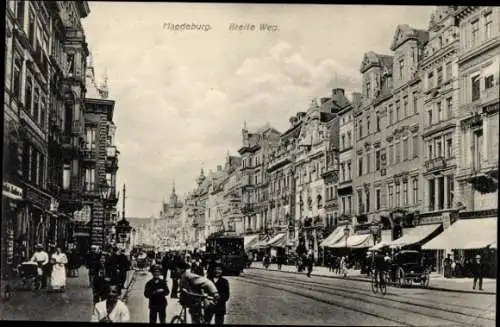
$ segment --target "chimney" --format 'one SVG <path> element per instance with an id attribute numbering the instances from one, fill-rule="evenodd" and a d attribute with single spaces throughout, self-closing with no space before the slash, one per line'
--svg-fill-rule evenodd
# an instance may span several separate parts
<path id="1" fill-rule="evenodd" d="M 361 93 L 357 92 L 353 92 L 352 95 L 352 104 L 354 108 L 356 108 L 360 106 L 361 102 Z"/>
<path id="2" fill-rule="evenodd" d="M 320 104 L 322 105 L 328 101 L 329 100 L 331 99 L 327 97 L 322 97 L 320 100 Z"/>
<path id="3" fill-rule="evenodd" d="M 344 89 L 340 88 L 336 88 L 332 90 L 332 100 L 335 102 L 337 102 L 341 99 L 339 98 L 345 97 L 345 93 Z"/>
<path id="4" fill-rule="evenodd" d="M 218 172 L 222 171 L 222 165 L 217 165 L 217 170 Z"/>

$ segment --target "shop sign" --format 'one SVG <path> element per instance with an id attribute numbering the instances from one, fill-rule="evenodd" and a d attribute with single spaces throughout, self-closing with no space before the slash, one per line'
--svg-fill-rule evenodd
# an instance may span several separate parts
<path id="1" fill-rule="evenodd" d="M 7 264 L 9 264 L 9 265 L 13 263 L 14 253 L 14 232 L 11 228 L 7 233 L 7 249 L 6 254 Z"/>
<path id="2" fill-rule="evenodd" d="M 30 187 L 26 187 L 26 199 L 27 201 L 37 205 L 44 210 L 48 210 L 50 207 L 51 201 L 51 197 L 42 193 L 39 191 Z"/>
<path id="3" fill-rule="evenodd" d="M 23 198 L 23 190 L 22 188 L 15 185 L 7 182 L 3 182 L 2 193 L 2 195 L 14 200 L 22 200 Z"/>
<path id="4" fill-rule="evenodd" d="M 86 223 L 90 222 L 91 218 L 91 207 L 90 205 L 86 205 L 79 211 L 75 211 L 73 214 L 73 221 L 78 222 Z"/>

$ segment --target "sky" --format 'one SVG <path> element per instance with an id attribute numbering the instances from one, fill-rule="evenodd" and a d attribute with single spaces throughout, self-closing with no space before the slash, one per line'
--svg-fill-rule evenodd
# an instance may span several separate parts
<path id="1" fill-rule="evenodd" d="M 196 187 L 196 179 L 202 167 L 207 172 L 224 163 L 227 152 L 236 156 L 242 144 L 242 129 L 245 122 L 249 130 L 269 124 L 283 133 L 289 126 L 289 117 L 306 110 L 313 99 L 331 95 L 332 88 L 344 88 L 348 98 L 362 87 L 359 69 L 364 53 L 371 51 L 383 54 L 391 54 L 389 47 L 398 24 L 407 24 L 415 28 L 426 29 L 434 6 L 404 6 L 240 4 L 203 4 L 116 2 L 89 2 L 91 13 L 82 21 L 98 80 L 108 75 L 109 97 L 115 101 L 114 121 L 117 126 L 116 142 L 120 152 L 117 185 L 120 189 L 125 182 L 127 190 L 126 217 L 148 217 L 159 214 L 162 198 L 168 201 L 174 180 L 177 193 L 181 197 Z M 176 31 L 171 27 L 182 23 L 199 25 L 206 29 Z M 254 24 L 256 30 L 229 30 L 232 23 L 239 25 Z M 276 25 L 275 31 L 260 31 L 260 24 Z"/>

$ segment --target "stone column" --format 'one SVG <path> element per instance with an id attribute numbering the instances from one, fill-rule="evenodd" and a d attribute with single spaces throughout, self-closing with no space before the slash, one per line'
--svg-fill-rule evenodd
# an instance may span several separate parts
<path id="1" fill-rule="evenodd" d="M 444 207 L 445 209 L 448 208 L 450 204 L 448 202 L 448 189 L 447 176 L 445 175 L 443 176 L 444 182 Z"/>
<path id="2" fill-rule="evenodd" d="M 434 178 L 434 186 L 435 200 L 434 211 L 439 209 L 439 180 L 438 178 Z"/>

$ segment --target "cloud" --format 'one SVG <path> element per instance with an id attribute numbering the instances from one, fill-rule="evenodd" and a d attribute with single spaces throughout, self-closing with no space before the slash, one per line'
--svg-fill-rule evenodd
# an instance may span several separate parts
<path id="1" fill-rule="evenodd" d="M 280 131 L 287 130 L 289 117 L 297 112 L 306 110 L 312 98 L 329 96 L 333 87 L 341 87 L 351 92 L 360 88 L 359 63 L 367 50 L 387 49 L 396 25 L 402 22 L 427 24 L 429 9 L 416 7 L 410 11 L 402 7 L 318 6 L 288 6 L 278 15 L 269 12 L 265 6 L 251 5 L 252 10 L 246 11 L 234 5 L 216 5 L 91 2 L 91 13 L 84 24 L 98 77 L 106 69 L 109 76 L 110 95 L 116 102 L 114 119 L 118 128 L 117 137 L 121 153 L 118 182 L 127 184 L 127 215 L 148 217 L 159 210 L 159 203 L 153 202 L 169 195 L 174 178 L 179 194 L 193 190 L 200 168 L 213 169 L 224 161 L 227 149 L 234 155 L 241 144 L 241 129 L 245 120 L 250 127 L 262 126 L 267 122 Z M 228 32 L 227 22 L 256 23 L 274 23 L 280 25 L 280 33 L 248 32 Z M 213 27 L 211 32 L 173 32 L 162 29 L 163 22 L 182 23 L 192 21 L 209 24 Z"/>

